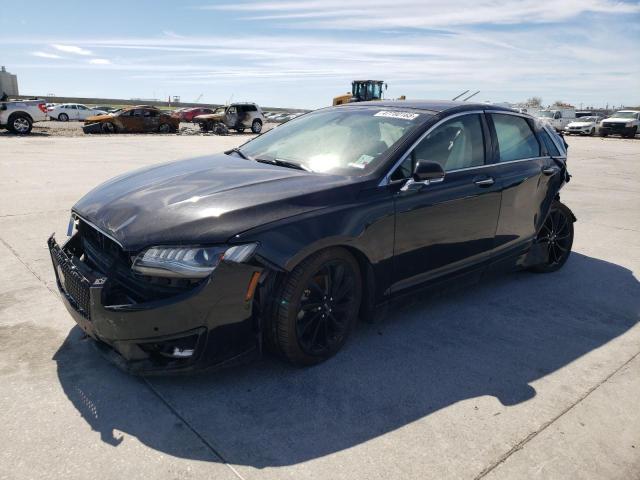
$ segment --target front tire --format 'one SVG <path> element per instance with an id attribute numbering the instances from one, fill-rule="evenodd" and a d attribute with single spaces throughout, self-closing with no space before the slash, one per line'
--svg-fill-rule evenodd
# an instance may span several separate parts
<path id="1" fill-rule="evenodd" d="M 66 113 L 62 113 L 58 116 L 58 120 L 64 122 L 65 122 L 69 121 L 69 117 Z"/>
<path id="2" fill-rule="evenodd" d="M 589 136 L 594 136 L 596 132 L 595 128 L 592 128 L 589 133 Z"/>
<path id="3" fill-rule="evenodd" d="M 637 126 L 631 129 L 629 133 L 623 135 L 624 138 L 634 138 L 637 132 Z"/>
<path id="4" fill-rule="evenodd" d="M 161 123 L 158 129 L 159 133 L 171 133 L 172 129 L 172 127 L 171 125 L 167 123 L 163 123 L 162 125 Z"/>
<path id="5" fill-rule="evenodd" d="M 313 365 L 324 361 L 336 354 L 343 346 L 356 323 L 362 292 L 362 283 L 358 263 L 347 250 L 340 248 L 331 248 L 313 255 L 302 262 L 285 278 L 276 299 L 275 310 L 270 330 L 271 334 L 269 341 L 273 349 L 290 362 L 296 365 Z"/>
<path id="6" fill-rule="evenodd" d="M 560 269 L 566 262 L 570 256 L 574 235 L 574 217 L 570 209 L 559 201 L 554 201 L 552 205 L 549 213 L 534 242 L 546 245 L 547 253 L 547 257 L 546 261 L 530 268 L 531 271 L 538 273 L 549 273 Z"/>
<path id="7" fill-rule="evenodd" d="M 111 134 L 116 133 L 116 128 L 114 124 L 110 122 L 104 122 L 101 126 L 101 131 L 106 134 Z"/>

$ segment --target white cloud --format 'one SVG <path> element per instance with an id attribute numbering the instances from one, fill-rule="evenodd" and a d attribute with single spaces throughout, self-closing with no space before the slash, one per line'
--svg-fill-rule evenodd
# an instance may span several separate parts
<path id="1" fill-rule="evenodd" d="M 63 57 L 59 55 L 40 51 L 35 51 L 31 53 L 33 56 L 50 59 L 62 59 Z"/>
<path id="2" fill-rule="evenodd" d="M 250 2 L 218 4 L 200 7 L 206 10 L 216 10 L 233 11 L 249 16 L 244 18 L 255 20 L 278 20 L 295 23 L 295 27 L 305 27 L 371 30 L 377 28 L 448 28 L 457 26 L 487 24 L 520 24 L 560 22 L 587 12 L 603 14 L 627 14 L 640 12 L 640 5 L 616 0 L 565 0 L 561 1 L 519 0 L 398 0 L 391 2 L 384 0 L 368 0 L 364 9 L 361 4 L 353 6 L 343 0 L 310 0 L 291 2 Z"/>
<path id="3" fill-rule="evenodd" d="M 92 55 L 92 51 L 79 47 L 79 46 L 59 44 L 52 44 L 51 47 L 57 50 L 62 52 L 80 55 L 87 56 Z"/>
<path id="4" fill-rule="evenodd" d="M 94 58 L 96 59 L 92 59 L 88 62 L 91 64 L 98 65 L 110 65 L 111 63 L 111 61 L 107 59 L 101 58 Z"/>

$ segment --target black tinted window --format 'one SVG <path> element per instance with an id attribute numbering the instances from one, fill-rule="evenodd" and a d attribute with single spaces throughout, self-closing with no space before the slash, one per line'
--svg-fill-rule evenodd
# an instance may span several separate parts
<path id="1" fill-rule="evenodd" d="M 257 110 L 256 106 L 252 105 L 248 105 L 243 107 L 245 112 L 257 111 Z"/>
<path id="2" fill-rule="evenodd" d="M 560 152 L 549 135 L 545 129 L 540 129 L 539 135 L 543 142 L 546 148 L 547 153 L 551 156 L 559 156 Z"/>
<path id="3" fill-rule="evenodd" d="M 540 156 L 540 146 L 529 124 L 525 118 L 513 115 L 499 114 L 491 114 L 494 124 L 498 141 L 499 153 L 499 160 L 502 162 L 530 158 L 534 158 Z"/>
<path id="4" fill-rule="evenodd" d="M 470 114 L 454 118 L 444 123 L 432 131 L 420 142 L 392 175 L 391 180 L 398 180 L 410 177 L 412 173 L 417 160 L 435 161 L 441 165 L 445 171 L 448 171 L 484 165 L 484 138 L 479 114 Z"/>

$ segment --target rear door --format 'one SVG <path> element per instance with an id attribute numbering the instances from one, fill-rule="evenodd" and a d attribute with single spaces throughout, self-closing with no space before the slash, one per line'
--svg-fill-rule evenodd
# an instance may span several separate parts
<path id="1" fill-rule="evenodd" d="M 422 140 L 413 147 L 391 176 L 391 182 L 403 183 L 410 177 L 417 160 L 426 160 L 438 162 L 446 172 L 443 182 L 430 184 L 416 192 L 398 193 L 395 201 L 396 221 L 394 252 L 394 269 L 392 290 L 397 291 L 480 263 L 489 257 L 494 245 L 494 239 L 500 208 L 500 187 L 494 171 L 495 166 L 487 163 L 486 157 L 490 150 L 491 138 L 481 110 L 451 116 L 428 130 Z"/>
<path id="2" fill-rule="evenodd" d="M 71 104 L 66 106 L 65 113 L 69 114 L 69 119 L 72 120 L 78 120 L 78 106 L 75 104 Z"/>
<path id="3" fill-rule="evenodd" d="M 487 116 L 489 127 L 496 147 L 494 171 L 502 189 L 502 201 L 495 241 L 496 253 L 528 248 L 546 214 L 546 210 L 550 201 L 547 197 L 550 179 L 561 172 L 553 162 L 534 132 L 535 127 L 531 118 L 509 112 L 489 112 Z"/>

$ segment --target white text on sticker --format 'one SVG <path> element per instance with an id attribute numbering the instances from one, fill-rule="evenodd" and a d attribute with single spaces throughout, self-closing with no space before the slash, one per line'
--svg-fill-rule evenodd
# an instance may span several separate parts
<path id="1" fill-rule="evenodd" d="M 407 112 L 393 111 L 379 111 L 373 116 L 380 117 L 395 118 L 409 120 L 413 120 L 420 115 L 419 114 Z"/>

